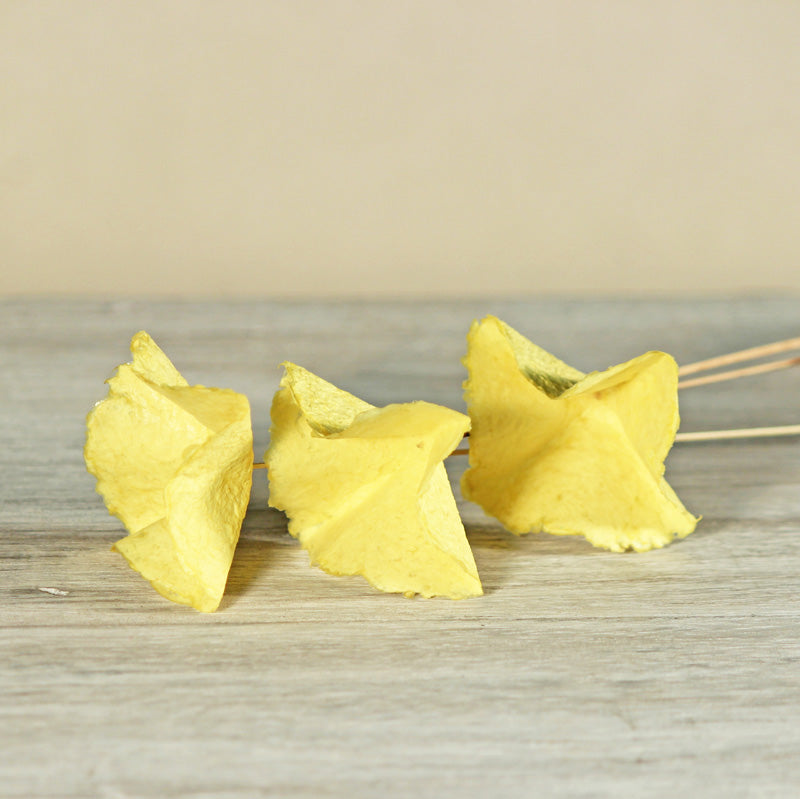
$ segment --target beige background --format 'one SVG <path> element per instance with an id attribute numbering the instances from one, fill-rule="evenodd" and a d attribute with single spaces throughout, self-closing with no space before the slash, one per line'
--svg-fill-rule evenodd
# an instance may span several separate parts
<path id="1" fill-rule="evenodd" d="M 653 1 L 647 2 L 162 2 L 44 2 L 0 0 L 0 293 L 57 292 L 200 294 L 340 295 L 577 292 L 676 292 L 800 288 L 800 2 Z"/>

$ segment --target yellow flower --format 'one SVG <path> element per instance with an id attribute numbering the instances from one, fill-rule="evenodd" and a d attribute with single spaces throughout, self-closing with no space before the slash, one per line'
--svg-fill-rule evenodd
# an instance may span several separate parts
<path id="1" fill-rule="evenodd" d="M 109 395 L 88 414 L 85 453 L 87 469 L 97 478 L 97 491 L 102 495 L 110 512 L 119 517 L 130 533 L 113 547 L 165 597 L 207 612 L 216 611 L 222 596 L 251 490 L 253 455 L 249 404 L 246 397 L 231 390 L 189 385 L 147 333 L 139 332 L 131 341 L 133 362 L 120 366 L 109 382 Z"/>
<path id="2" fill-rule="evenodd" d="M 466 415 L 424 401 L 376 408 L 295 365 L 285 363 L 286 371 L 272 405 L 271 445 L 265 456 L 270 478 L 270 505 L 285 511 L 290 518 L 289 530 L 309 552 L 313 563 L 334 575 L 361 575 L 381 591 L 461 598 L 482 595 L 482 588 L 442 461 L 452 450 L 470 426 Z"/>
<path id="3" fill-rule="evenodd" d="M 583 535 L 596 546 L 615 551 L 630 549 L 642 551 L 662 546 L 693 531 L 698 521 L 686 510 L 664 478 L 664 461 L 678 429 L 677 364 L 667 353 L 651 352 L 605 371 L 584 375 L 536 346 L 500 320 L 490 316 L 471 325 L 465 362 L 468 372 L 465 395 L 472 424 L 470 440 L 470 467 L 462 477 L 462 493 L 516 534 L 535 531 Z"/>

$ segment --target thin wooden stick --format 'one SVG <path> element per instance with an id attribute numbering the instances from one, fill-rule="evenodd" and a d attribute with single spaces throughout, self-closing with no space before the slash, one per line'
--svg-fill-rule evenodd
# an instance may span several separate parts
<path id="1" fill-rule="evenodd" d="M 781 426 L 709 431 L 678 433 L 675 438 L 675 442 L 694 442 L 733 439 L 787 436 L 800 435 L 800 425 Z"/>
<path id="2" fill-rule="evenodd" d="M 675 438 L 675 443 L 687 443 L 736 439 L 791 436 L 800 435 L 800 425 L 791 425 L 756 428 L 748 428 L 678 433 Z M 451 456 L 461 456 L 469 454 L 469 448 L 459 448 L 450 453 Z M 264 463 L 255 463 L 253 469 L 266 468 Z"/>
<path id="3" fill-rule="evenodd" d="M 745 367 L 715 374 L 693 378 L 686 380 L 679 381 L 678 388 L 682 389 L 730 380 L 787 368 L 800 364 L 800 356 L 792 358 L 770 362 L 749 367 Z"/>
<path id="4" fill-rule="evenodd" d="M 752 428 L 746 428 L 723 430 L 701 431 L 678 433 L 675 438 L 675 443 L 685 443 L 748 438 L 776 437 L 800 435 L 800 424 L 792 425 Z M 459 448 L 450 453 L 450 456 L 462 456 L 470 454 L 469 448 Z M 266 463 L 254 463 L 253 469 L 266 469 Z"/>
<path id="5" fill-rule="evenodd" d="M 792 425 L 756 428 L 747 428 L 724 430 L 701 431 L 678 433 L 675 438 L 675 442 L 687 443 L 720 440 L 787 436 L 800 435 L 800 424 Z M 469 455 L 469 449 L 461 448 L 453 451 L 450 455 Z"/>
<path id="6" fill-rule="evenodd" d="M 679 370 L 679 375 L 683 376 L 713 369 L 748 360 L 753 360 L 771 355 L 796 349 L 800 349 L 800 337 L 797 337 L 751 348 L 681 366 Z"/>

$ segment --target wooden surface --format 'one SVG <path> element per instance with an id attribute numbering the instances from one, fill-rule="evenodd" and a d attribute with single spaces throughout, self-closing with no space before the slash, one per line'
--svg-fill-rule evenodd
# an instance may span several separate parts
<path id="1" fill-rule="evenodd" d="M 621 555 L 594 550 L 582 540 L 541 535 L 513 538 L 456 493 L 486 592 L 485 598 L 456 602 L 381 595 L 359 578 L 334 578 L 308 566 L 307 555 L 287 533 L 283 515 L 266 509 L 266 477 L 260 471 L 221 609 L 210 616 L 167 602 L 108 548 L 124 531 L 105 509 L 82 460 L 85 413 L 106 393 L 102 382 L 128 355 L 128 338 L 143 327 L 156 338 L 190 382 L 231 387 L 251 397 L 257 455 L 267 444 L 268 408 L 284 359 L 294 360 L 375 404 L 423 398 L 461 409 L 462 356 L 469 320 L 492 311 L 581 370 L 601 368 L 653 348 L 669 350 L 681 363 L 799 333 L 800 299 L 761 300 L 430 303 L 195 303 L 0 301 L 0 408 L 0 797 L 339 797 L 570 796 L 795 797 L 800 790 L 800 439 L 676 445 L 668 460 L 668 477 L 687 506 L 705 517 L 692 536 L 661 551 Z M 792 423 L 800 420 L 800 370 L 681 392 L 683 430 Z M 455 457 L 447 465 L 455 483 L 465 464 Z"/>

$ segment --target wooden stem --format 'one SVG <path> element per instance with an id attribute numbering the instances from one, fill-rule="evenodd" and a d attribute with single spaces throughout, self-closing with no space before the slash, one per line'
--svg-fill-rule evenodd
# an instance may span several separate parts
<path id="1" fill-rule="evenodd" d="M 725 430 L 678 433 L 675 438 L 675 442 L 695 442 L 734 439 L 788 436 L 800 435 L 800 425 L 781 426 L 754 428 L 748 428 Z"/>
<path id="2" fill-rule="evenodd" d="M 800 424 L 794 425 L 777 426 L 756 428 L 746 428 L 723 430 L 701 431 L 678 433 L 675 438 L 675 443 L 686 443 L 738 439 L 791 436 L 800 435 Z M 469 448 L 459 448 L 451 452 L 450 456 L 461 456 L 469 454 Z M 254 463 L 253 470 L 267 468 L 265 463 Z"/>
<path id="3" fill-rule="evenodd" d="M 682 389 L 740 378 L 787 368 L 800 364 L 800 357 L 794 357 L 792 358 L 770 362 L 749 367 L 745 367 L 715 374 L 678 381 L 678 388 Z"/>
<path id="4" fill-rule="evenodd" d="M 757 438 L 791 436 L 800 435 L 800 424 L 792 425 L 752 428 L 746 428 L 723 430 L 701 431 L 678 433 L 675 438 L 675 443 L 686 443 L 749 438 Z M 468 448 L 454 450 L 450 455 L 466 455 L 470 453 Z"/>
<path id="5" fill-rule="evenodd" d="M 679 368 L 679 375 L 683 376 L 713 369 L 748 360 L 752 360 L 800 348 L 800 337 L 797 337 L 751 348 L 684 365 Z"/>
<path id="6" fill-rule="evenodd" d="M 800 425 L 787 425 L 770 427 L 704 431 L 678 433 L 675 438 L 675 443 L 685 443 L 752 438 L 775 437 L 800 435 Z M 469 449 L 456 449 L 450 455 L 469 455 Z"/>

